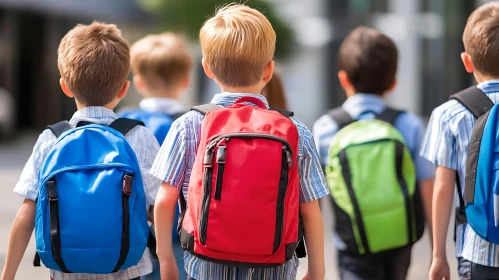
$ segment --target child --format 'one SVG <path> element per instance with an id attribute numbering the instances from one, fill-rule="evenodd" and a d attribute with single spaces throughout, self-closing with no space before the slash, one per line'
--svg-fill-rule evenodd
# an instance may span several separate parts
<path id="1" fill-rule="evenodd" d="M 482 239 L 466 222 L 466 216 L 462 220 L 462 210 L 466 206 L 460 200 L 465 191 L 466 162 L 471 133 L 476 120 L 475 115 L 462 104 L 456 100 L 450 100 L 437 108 L 433 111 L 421 151 L 421 155 L 437 165 L 434 198 L 434 209 L 439 209 L 433 213 L 433 226 L 434 234 L 433 258 L 429 278 L 433 280 L 449 279 L 450 274 L 446 254 L 446 241 L 447 231 L 451 214 L 452 198 L 456 197 L 456 221 L 455 236 L 456 256 L 458 260 L 458 272 L 461 279 L 499 279 L 499 246 Z M 466 72 L 472 73 L 478 83 L 477 87 L 470 88 L 475 96 L 473 100 L 479 100 L 483 93 L 496 105 L 499 100 L 499 73 L 498 54 L 499 38 L 496 31 L 499 26 L 499 2 L 491 2 L 480 7 L 473 12 L 468 19 L 463 35 L 464 51 L 461 56 Z"/>
<path id="2" fill-rule="evenodd" d="M 431 218 L 431 197 L 434 169 L 430 163 L 417 155 L 422 141 L 423 129 L 421 121 L 415 115 L 388 108 L 384 98 L 395 86 L 398 54 L 396 46 L 390 38 L 374 29 L 359 26 L 347 36 L 341 45 L 338 56 L 339 64 L 338 79 L 347 96 L 347 100 L 342 106 L 321 117 L 314 125 L 313 130 L 322 163 L 326 168 L 327 177 L 333 198 L 336 220 L 335 243 L 338 250 L 339 272 L 341 279 L 391 279 L 398 280 L 405 279 L 410 264 L 411 246 L 420 236 L 412 236 L 412 241 L 403 240 L 396 244 L 387 245 L 376 252 L 365 254 L 359 247 L 368 245 L 374 250 L 375 244 L 362 243 L 358 247 L 350 221 L 350 217 L 345 216 L 344 205 L 351 200 L 341 196 L 343 181 L 348 179 L 337 180 L 341 177 L 345 177 L 344 173 L 336 177 L 328 173 L 334 173 L 336 155 L 327 153 L 335 150 L 338 141 L 349 141 L 348 134 L 356 141 L 368 136 L 368 131 L 374 126 L 374 131 L 392 131 L 390 137 L 400 138 L 412 156 L 416 171 L 415 174 L 423 199 L 426 215 Z M 389 195 L 391 188 L 387 187 L 391 181 L 389 173 L 394 169 L 387 165 L 378 173 L 376 162 L 392 162 L 393 148 L 384 149 L 383 142 L 371 141 L 371 147 L 367 139 L 359 158 L 349 158 L 349 170 L 359 166 L 358 172 L 372 172 L 361 177 L 354 169 L 353 176 L 357 179 L 350 179 L 356 187 L 356 197 L 362 197 L 361 185 L 370 186 L 364 192 L 369 194 L 369 201 L 387 207 L 398 207 L 403 205 L 389 204 Z M 357 120 L 369 120 L 380 119 L 395 125 L 396 130 L 385 124 L 367 122 L 357 123 L 357 126 L 341 129 Z M 375 193 L 384 193 L 383 202 L 376 202 Z M 369 226 L 368 213 L 364 212 L 362 217 L 367 228 Z M 368 233 L 372 235 L 380 234 L 382 229 L 378 227 Z M 382 174 L 381 182 L 376 185 L 376 174 Z M 348 150 L 347 155 L 353 156 L 356 150 Z M 389 157 L 385 160 L 381 158 L 387 152 Z M 393 239 L 406 236 L 399 233 Z M 374 161 L 372 165 L 366 164 L 370 159 Z M 391 226 L 387 226 L 389 231 L 396 230 Z M 395 190 L 399 190 L 399 183 L 395 182 L 396 186 Z M 370 182 L 358 183 L 367 178 Z M 405 222 L 401 231 L 406 231 Z M 362 149 L 358 142 L 356 148 Z M 414 196 L 419 196 L 416 189 Z M 372 215 L 370 220 L 377 219 Z M 387 233 L 383 239 L 389 238 Z M 335 136 L 341 130 L 341 135 Z M 378 214 L 384 213 L 382 209 Z M 333 139 L 339 139 L 332 143 Z M 379 184 L 380 190 L 376 190 Z"/>
<path id="3" fill-rule="evenodd" d="M 132 152 L 128 156 L 137 159 L 129 162 L 133 171 L 140 170 L 139 174 L 126 173 L 122 179 L 118 179 L 117 184 L 106 184 L 106 189 L 99 185 L 99 181 L 105 181 L 122 172 L 109 166 L 106 172 L 95 173 L 93 189 L 84 196 L 77 197 L 69 204 L 63 194 L 71 189 L 60 186 L 66 178 L 73 178 L 71 191 L 76 191 L 78 187 L 86 189 L 93 186 L 85 184 L 77 185 L 94 171 L 87 166 L 86 173 L 77 168 L 72 174 L 57 176 L 59 199 L 51 199 L 55 196 L 46 184 L 51 209 L 54 202 L 59 203 L 60 229 L 55 228 L 61 236 L 63 250 L 69 242 L 68 229 L 84 222 L 93 223 L 89 218 L 76 219 L 76 215 L 83 215 L 82 211 L 95 214 L 93 209 L 105 209 L 107 204 L 118 202 L 116 220 L 121 225 L 121 199 L 125 210 L 125 198 L 132 197 L 137 209 L 132 209 L 130 216 L 123 214 L 123 232 L 125 232 L 125 220 L 130 223 L 129 230 L 135 234 L 128 236 L 129 246 L 126 250 L 137 257 L 138 264 L 134 265 L 120 254 L 120 258 L 123 262 L 115 267 L 118 272 L 107 274 L 96 274 L 64 273 L 60 271 L 71 271 L 82 259 L 84 250 L 80 250 L 79 256 L 71 257 L 69 248 L 62 251 L 62 259 L 57 259 L 55 241 L 50 231 L 55 264 L 51 263 L 50 277 L 55 280 L 64 279 L 138 279 L 152 271 L 151 258 L 148 248 L 142 252 L 147 240 L 147 224 L 146 205 L 153 205 L 160 182 L 148 173 L 159 148 L 158 143 L 149 129 L 136 125 L 127 132 L 123 131 L 126 141 L 113 130 L 105 127 L 118 119 L 113 110 L 126 93 L 130 83 L 127 79 L 130 69 L 130 58 L 129 47 L 120 30 L 114 25 L 95 22 L 89 25 L 79 25 L 68 32 L 61 42 L 58 51 L 58 65 L 61 76 L 60 85 L 65 95 L 74 99 L 78 110 L 68 122 L 58 123 L 67 125 L 69 137 L 64 137 L 64 141 L 70 141 L 73 135 L 91 136 L 103 135 L 99 131 L 106 131 L 108 137 L 131 147 L 132 151 L 128 149 L 120 151 Z M 110 144 L 110 142 L 97 142 L 72 150 L 74 157 L 54 158 L 46 162 L 47 156 L 53 154 L 52 147 L 59 147 L 54 134 L 57 129 L 55 124 L 41 134 L 14 190 L 25 199 L 13 223 L 2 279 L 13 280 L 35 226 L 35 213 L 41 215 L 40 220 L 45 220 L 44 213 L 40 212 L 36 203 L 46 199 L 41 190 L 43 168 L 51 164 L 78 160 L 84 161 L 101 151 L 93 148 L 103 143 Z M 103 196 L 104 202 L 87 204 L 86 209 L 77 213 L 64 210 L 92 196 L 111 187 L 116 188 L 119 200 Z M 107 254 L 105 249 L 101 247 L 94 263 L 90 263 L 90 268 L 99 266 L 109 260 L 98 260 L 103 256 L 117 257 L 115 254 Z M 46 236 L 39 236 L 37 218 L 37 249 L 46 265 L 52 261 L 52 254 L 48 253 L 44 259 L 38 245 Z M 85 248 L 85 244 L 105 240 L 107 235 L 100 238 L 85 240 L 79 238 L 80 246 L 75 248 Z M 133 241 L 139 236 L 138 228 L 142 236 L 140 248 L 135 249 Z M 110 153 L 102 156 L 111 161 L 124 154 Z M 70 212 L 78 223 L 70 223 L 64 218 Z M 87 125 L 93 123 L 89 128 L 71 129 L 78 125 Z M 105 227 L 105 223 L 97 229 L 102 231 L 113 230 Z M 119 227 L 114 233 L 121 238 L 121 231 Z M 100 212 L 98 216 L 108 216 L 110 213 Z M 97 215 L 94 222 L 102 222 Z M 51 211 L 50 223 L 52 229 L 52 212 Z M 115 241 L 111 241 L 108 245 L 113 246 Z M 133 180 L 135 176 L 143 180 Z M 130 267 L 123 270 L 119 267 Z"/>
<path id="4" fill-rule="evenodd" d="M 192 65 L 192 59 L 188 51 L 187 45 L 182 37 L 171 32 L 157 35 L 149 35 L 133 44 L 131 48 L 131 66 L 134 76 L 134 85 L 137 90 L 144 98 L 139 105 L 139 109 L 120 113 L 118 116 L 143 121 L 148 128 L 152 130 L 160 144 L 163 142 L 173 121 L 185 113 L 185 109 L 179 102 L 181 95 L 189 85 L 189 76 Z M 174 228 L 173 243 L 176 261 L 179 266 L 180 280 L 187 277 L 183 268 L 183 253 L 178 236 L 175 223 Z M 160 279 L 159 262 L 154 258 L 154 273 L 142 278 L 147 279 Z"/>
<path id="5" fill-rule="evenodd" d="M 288 109 L 284 87 L 280 76 L 275 71 L 271 79 L 263 89 L 261 94 L 266 98 L 269 103 L 269 106 L 275 108 L 281 108 L 286 110 Z"/>
<path id="6" fill-rule="evenodd" d="M 295 218 L 289 225 L 290 234 L 296 233 L 298 222 L 298 207 L 303 224 L 309 260 L 308 279 L 323 279 L 325 274 L 324 259 L 323 224 L 318 203 L 318 199 L 328 194 L 311 134 L 303 124 L 292 118 L 286 118 L 275 111 L 267 110 L 268 104 L 265 98 L 259 94 L 272 76 L 276 35 L 269 21 L 259 12 L 244 5 L 230 5 L 220 9 L 213 18 L 206 21 L 199 34 L 204 58 L 202 63 L 207 76 L 215 80 L 224 92 L 215 96 L 210 106 L 205 104 L 204 108 L 224 108 L 207 113 L 205 121 L 199 112 L 193 110 L 174 122 L 150 173 L 163 180 L 158 196 L 155 210 L 158 251 L 163 279 L 177 279 L 178 275 L 169 234 L 172 225 L 176 202 L 181 195 L 188 200 L 187 211 L 183 224 L 181 240 L 186 250 L 185 265 L 189 278 L 198 280 L 213 279 L 296 279 L 298 262 L 294 253 L 296 243 L 291 243 L 286 251 L 289 261 L 278 259 L 273 268 L 259 268 L 244 262 L 234 262 L 234 257 L 240 257 L 238 249 L 233 249 L 231 257 L 215 260 L 207 256 L 208 252 L 192 254 L 192 242 L 204 242 L 185 233 L 198 224 L 191 219 L 198 214 L 200 181 L 202 177 L 203 153 L 209 151 L 204 140 L 205 134 L 224 126 L 242 122 L 248 127 L 259 126 L 270 131 L 280 128 L 268 123 L 265 117 L 258 122 L 244 122 L 254 116 L 264 114 L 270 119 L 277 119 L 291 132 L 257 139 L 250 134 L 245 134 L 249 139 L 245 140 L 244 135 L 235 133 L 233 141 L 228 136 L 217 144 L 216 157 L 209 152 L 206 157 L 205 174 L 209 178 L 219 178 L 214 197 L 208 198 L 203 208 L 210 207 L 210 215 L 207 219 L 208 227 L 208 245 L 227 235 L 226 246 L 222 245 L 219 250 L 208 253 L 225 254 L 228 246 L 256 252 L 254 257 L 247 257 L 246 262 L 261 256 L 257 244 L 243 244 L 260 233 L 260 229 L 275 223 L 287 215 L 281 215 L 272 223 L 270 212 L 276 211 L 275 204 L 267 203 L 269 213 L 262 212 L 260 208 L 249 206 L 238 211 L 217 212 L 220 219 L 226 219 L 227 223 L 216 223 L 217 209 L 213 207 L 237 203 L 246 204 L 246 200 L 256 201 L 260 196 L 277 198 L 274 191 L 242 196 L 236 193 L 251 192 L 252 188 L 246 187 L 247 180 L 258 180 L 272 174 L 270 188 L 277 188 L 277 182 L 283 182 L 275 172 L 277 167 L 283 164 L 282 171 L 297 175 L 288 178 L 289 209 L 297 209 L 289 214 Z M 268 224 L 253 227 L 248 231 L 236 231 L 236 228 L 245 228 L 245 221 L 252 222 L 255 215 L 261 215 Z M 253 162 L 254 156 L 272 148 L 276 154 L 282 153 L 283 159 L 269 155 Z M 282 240 L 274 238 L 274 252 L 284 253 L 284 246 L 278 246 Z M 223 118 L 239 112 L 250 112 L 244 116 Z M 218 171 L 211 173 L 213 160 L 217 160 Z M 292 144 L 278 144 L 284 138 L 289 138 Z M 214 227 L 227 227 L 227 231 L 214 231 Z M 201 125 L 212 120 L 213 126 L 206 123 L 206 128 L 201 132 Z M 231 129 L 244 131 L 248 128 L 235 126 Z M 228 215 L 242 215 L 237 218 L 227 220 Z M 276 227 L 276 237 L 284 233 Z M 194 252 L 204 247 L 195 245 Z M 226 163 L 225 172 L 219 165 Z M 255 188 L 260 188 L 260 184 L 251 184 Z M 208 178 L 205 185 L 212 185 Z M 257 148 L 251 150 L 252 142 Z M 269 161 L 279 163 L 270 165 Z M 203 107 L 194 110 L 203 111 Z M 197 150 L 200 157 L 196 159 Z M 211 189 L 206 187 L 205 193 Z"/>

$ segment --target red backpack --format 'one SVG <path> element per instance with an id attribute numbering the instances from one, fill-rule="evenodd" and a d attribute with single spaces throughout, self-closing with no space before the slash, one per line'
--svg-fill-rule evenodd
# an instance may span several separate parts
<path id="1" fill-rule="evenodd" d="M 202 124 L 200 143 L 190 180 L 188 191 L 188 206 L 182 215 L 181 243 L 184 249 L 203 259 L 229 266 L 250 268 L 279 266 L 292 258 L 302 236 L 299 224 L 299 180 L 297 159 L 298 155 L 298 130 L 290 118 L 293 114 L 283 110 L 268 110 L 262 101 L 254 97 L 242 97 L 230 106 L 223 108 L 213 104 L 204 105 L 192 108 L 206 115 Z M 242 102 L 251 102 L 259 107 L 247 105 Z"/>

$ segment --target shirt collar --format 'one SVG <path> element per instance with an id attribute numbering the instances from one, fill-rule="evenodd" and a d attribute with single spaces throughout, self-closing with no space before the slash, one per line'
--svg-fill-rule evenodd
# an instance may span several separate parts
<path id="1" fill-rule="evenodd" d="M 386 103 L 384 99 L 380 96 L 373 94 L 358 93 L 347 99 L 343 104 L 342 108 L 350 114 L 353 119 L 358 119 L 363 113 L 372 112 L 376 114 L 381 114 L 385 107 L 386 107 Z"/>
<path id="2" fill-rule="evenodd" d="M 99 124 L 109 124 L 113 121 L 117 119 L 117 115 L 111 110 L 104 107 L 96 106 L 88 107 L 76 111 L 70 121 L 71 124 L 76 126 L 78 122 L 83 120 L 88 121 Z"/>
<path id="3" fill-rule="evenodd" d="M 499 92 L 499 80 L 488 80 L 490 81 L 485 81 L 481 83 L 478 84 L 477 87 L 487 94 Z"/>
<path id="4" fill-rule="evenodd" d="M 152 97 L 150 98 L 146 98 L 140 101 L 139 105 L 140 109 L 147 111 L 154 112 L 160 112 L 168 114 L 175 114 L 185 112 L 183 105 L 177 100 L 169 98 L 163 97 Z"/>
<path id="5" fill-rule="evenodd" d="M 265 97 L 259 94 L 245 93 L 232 93 L 224 92 L 215 95 L 212 100 L 211 103 L 213 103 L 223 107 L 229 106 L 236 102 L 239 98 L 247 96 L 256 98 L 260 100 L 264 103 L 267 108 L 269 108 L 269 105 Z"/>

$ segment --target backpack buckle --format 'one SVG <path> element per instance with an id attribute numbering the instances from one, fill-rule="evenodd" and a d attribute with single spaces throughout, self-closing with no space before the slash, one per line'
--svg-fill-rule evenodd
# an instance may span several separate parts
<path id="1" fill-rule="evenodd" d="M 122 190 L 124 195 L 131 196 L 132 194 L 132 181 L 133 177 L 131 175 L 127 174 L 125 174 L 123 180 L 123 188 Z"/>
<path id="2" fill-rule="evenodd" d="M 51 181 L 47 181 L 46 186 L 48 200 L 51 202 L 55 202 L 58 201 L 58 194 L 55 180 L 49 180 Z"/>
<path id="3" fill-rule="evenodd" d="M 212 149 L 208 149 L 205 154 L 204 158 L 203 163 L 205 167 L 212 167 L 213 163 L 213 151 Z"/>

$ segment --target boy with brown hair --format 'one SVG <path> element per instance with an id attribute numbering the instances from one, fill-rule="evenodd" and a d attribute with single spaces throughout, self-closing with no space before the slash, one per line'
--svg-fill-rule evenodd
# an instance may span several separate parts
<path id="1" fill-rule="evenodd" d="M 367 279 L 385 279 L 400 280 L 405 279 L 410 265 L 412 244 L 417 241 L 422 233 L 422 224 L 423 210 L 415 198 L 422 195 L 425 215 L 431 218 L 431 201 L 434 170 L 432 164 L 418 155 L 423 137 L 423 126 L 420 120 L 413 114 L 389 108 L 384 98 L 395 87 L 398 58 L 397 47 L 391 38 L 374 29 L 361 26 L 352 31 L 344 40 L 340 47 L 338 55 L 339 69 L 338 76 L 341 86 L 345 90 L 347 99 L 340 108 L 333 109 L 316 121 L 313 130 L 322 164 L 325 168 L 332 197 L 336 222 L 334 233 L 334 241 L 338 251 L 339 273 L 342 280 Z M 393 146 L 410 151 L 411 161 L 404 161 L 404 169 L 396 169 L 397 155 L 394 163 Z M 411 201 L 415 206 L 415 215 L 406 212 L 404 203 L 397 203 L 390 197 L 405 197 L 406 203 Z M 398 221 L 397 217 L 403 220 L 412 215 L 414 224 L 417 229 L 411 230 L 407 223 Z M 398 193 L 404 185 L 413 186 L 414 193 Z M 350 206 L 360 209 L 355 215 L 348 215 Z M 349 183 L 356 192 L 344 192 Z M 417 233 L 406 239 L 405 231 Z M 397 211 L 405 214 L 397 216 L 391 215 Z M 397 231 L 396 236 L 390 236 L 390 232 Z M 392 139 L 400 144 L 391 145 Z M 346 150 L 345 159 L 340 155 Z M 355 143 L 347 144 L 353 138 Z M 378 140 L 368 137 L 380 137 Z M 399 182 L 392 181 L 398 177 Z M 381 233 L 385 228 L 388 232 Z M 375 227 L 369 231 L 369 226 Z M 342 161 L 348 162 L 345 166 Z M 382 193 L 383 197 L 376 196 Z M 411 168 L 407 168 L 411 162 Z"/>
<path id="2" fill-rule="evenodd" d="M 460 96 L 469 99 L 478 104 L 485 102 L 485 106 L 481 106 L 478 111 L 488 109 L 499 102 L 499 42 L 499 2 L 494 1 L 477 8 L 469 17 L 463 35 L 464 51 L 461 56 L 465 68 L 468 73 L 472 73 L 478 85 L 453 96 L 454 98 L 438 107 L 433 111 L 421 151 L 421 155 L 437 165 L 433 207 L 438 210 L 433 213 L 433 258 L 429 276 L 431 280 L 451 279 L 446 254 L 446 239 L 454 196 L 456 201 L 456 219 L 455 236 L 456 256 L 458 260 L 458 271 L 461 279 L 499 279 L 499 245 L 488 241 L 478 235 L 468 222 L 463 197 L 467 191 L 469 178 L 466 171 L 470 138 L 478 116 L 477 112 L 467 105 L 465 100 L 461 100 Z"/>
<path id="3" fill-rule="evenodd" d="M 289 247 L 290 261 L 281 259 L 270 268 L 259 268 L 251 264 L 231 262 L 232 256 L 225 261 L 213 259 L 198 253 L 194 254 L 190 244 L 201 240 L 184 235 L 192 224 L 192 215 L 196 215 L 199 205 L 197 189 L 201 170 L 198 165 L 202 163 L 197 153 L 202 156 L 206 143 L 202 139 L 208 128 L 201 131 L 201 125 L 216 115 L 217 110 L 208 113 L 205 120 L 200 107 L 175 120 L 150 173 L 164 181 L 157 196 L 155 212 L 157 240 L 157 249 L 163 279 L 178 279 L 178 272 L 173 255 L 170 234 L 177 200 L 188 200 L 187 211 L 183 224 L 181 240 L 186 249 L 185 266 L 190 278 L 199 280 L 214 279 L 296 279 L 298 262 L 293 247 Z M 203 108 L 217 108 L 221 112 L 233 112 L 239 107 L 241 111 L 250 110 L 255 113 L 243 118 L 228 118 L 225 122 L 243 122 L 254 115 L 267 114 L 273 118 L 283 117 L 274 111 L 268 110 L 268 103 L 260 93 L 272 76 L 274 65 L 273 59 L 275 47 L 276 35 L 269 21 L 259 12 L 244 5 L 229 5 L 218 10 L 214 17 L 206 21 L 199 33 L 203 55 L 203 67 L 207 76 L 215 80 L 223 92 L 214 97 L 211 104 Z M 318 199 L 328 194 L 311 133 L 302 123 L 292 118 L 283 119 L 283 125 L 291 120 L 292 130 L 296 131 L 297 153 L 290 154 L 287 145 L 278 144 L 276 136 L 253 140 L 235 139 L 228 142 L 226 150 L 224 146 L 218 146 L 217 159 L 218 173 L 213 172 L 213 180 L 220 178 L 214 198 L 208 200 L 205 206 L 214 205 L 220 201 L 231 204 L 235 200 L 257 200 L 259 195 L 239 197 L 231 191 L 240 190 L 238 184 L 230 185 L 238 178 L 230 178 L 236 173 L 243 177 L 261 178 L 253 172 L 266 178 L 265 167 L 260 169 L 250 164 L 249 157 L 274 143 L 283 157 L 278 159 L 279 165 L 283 164 L 286 173 L 286 157 L 289 164 L 294 163 L 289 171 L 300 175 L 289 179 L 297 185 L 290 186 L 289 196 L 296 199 L 295 208 L 302 218 L 309 259 L 308 279 L 323 279 L 325 274 L 324 256 L 323 224 L 318 203 Z M 234 244 L 233 240 L 239 237 L 232 232 L 226 232 L 228 242 L 237 247 L 243 246 L 247 250 L 253 249 L 255 244 Z M 266 143 L 250 152 L 245 149 L 252 141 L 262 141 Z M 215 236 L 225 233 L 208 229 L 209 242 L 215 242 Z M 249 153 L 244 162 L 231 154 L 237 151 Z M 242 209 L 250 220 L 252 211 L 261 213 L 259 208 Z M 232 175 L 227 171 L 245 162 L 249 163 L 246 168 L 237 168 Z M 216 225 L 215 216 L 207 216 L 209 228 Z M 278 174 L 271 173 L 274 184 L 268 186 L 275 188 L 279 179 Z M 275 158 L 271 155 L 267 158 L 261 158 L 260 166 Z M 266 125 L 266 120 L 262 120 L 262 128 L 272 129 L 273 125 Z M 297 230 L 298 220 L 296 215 L 296 222 L 289 225 L 295 228 L 289 234 Z M 277 246 L 274 251 L 283 252 L 284 246 Z M 217 214 L 222 216 L 239 214 L 226 212 Z M 206 161 L 216 160 L 213 156 L 207 155 Z M 226 161 L 225 173 L 220 167 Z M 234 150 L 232 144 L 244 148 Z M 274 239 L 274 246 L 279 244 L 279 239 Z M 208 173 L 212 165 L 207 162 Z M 239 256 L 237 249 L 233 257 Z M 215 207 L 209 213 L 216 213 Z M 218 226 L 231 226 L 218 223 Z M 283 133 L 280 137 L 289 137 Z M 205 187 L 205 193 L 211 191 Z M 225 174 L 223 182 L 220 177 Z M 269 214 L 267 220 L 274 216 Z M 248 122 L 248 126 L 256 125 Z M 280 232 L 277 227 L 276 236 Z M 207 178 L 206 184 L 211 184 Z M 241 231 L 243 235 L 249 233 Z"/>
<path id="4" fill-rule="evenodd" d="M 91 221 L 89 217 L 78 219 L 74 216 L 75 223 L 70 223 L 64 215 L 68 214 L 65 208 L 76 205 L 88 198 L 98 199 L 92 195 L 110 187 L 116 187 L 116 193 L 121 199 L 105 198 L 106 203 L 94 203 L 90 209 L 86 202 L 86 210 L 70 215 L 80 215 L 86 212 L 93 213 L 92 209 L 103 209 L 115 201 L 125 208 L 125 201 L 131 196 L 137 208 L 132 209 L 128 221 L 118 215 L 110 220 L 122 224 L 125 232 L 125 223 L 129 223 L 131 232 L 135 232 L 139 228 L 147 230 L 146 206 L 153 205 L 158 189 L 159 181 L 149 174 L 149 170 L 160 147 L 150 130 L 142 126 L 130 126 L 128 132 L 123 132 L 125 138 L 116 134 L 113 124 L 118 119 L 113 110 L 127 92 L 130 83 L 127 79 L 130 69 L 130 58 L 129 47 L 116 25 L 94 22 L 89 25 L 78 25 L 66 34 L 59 45 L 58 54 L 58 65 L 61 76 L 60 85 L 65 95 L 75 100 L 78 111 L 74 114 L 70 121 L 51 126 L 40 135 L 26 164 L 14 191 L 25 198 L 15 219 L 12 227 L 2 279 L 10 280 L 14 278 L 35 226 L 35 215 L 39 216 L 36 223 L 37 247 L 39 241 L 52 243 L 52 254 L 37 250 L 45 264 L 51 266 L 50 277 L 55 280 L 64 279 L 138 279 L 152 271 L 151 258 L 148 248 L 142 252 L 142 247 L 136 250 L 133 243 L 139 235 L 129 236 L 129 247 L 127 251 L 136 257 L 138 263 L 131 263 L 123 258 L 131 255 L 120 254 L 114 273 L 103 274 L 67 273 L 78 266 L 84 255 L 74 258 L 66 247 L 69 241 L 69 227 Z M 72 133 L 81 133 L 82 137 L 103 130 L 108 131 L 107 136 L 130 146 L 130 158 L 137 158 L 131 162 L 137 172 L 132 176 L 117 177 L 119 184 L 106 184 L 105 188 L 99 185 L 100 181 L 110 179 L 112 175 L 123 176 L 122 170 L 115 173 L 110 165 L 106 172 L 101 173 L 92 166 L 88 166 L 85 174 L 79 169 L 73 171 L 79 179 L 73 180 L 73 188 L 80 187 L 85 190 L 91 186 L 86 195 L 71 198 L 69 204 L 62 190 L 71 191 L 62 183 L 73 175 L 57 176 L 59 191 L 53 191 L 55 184 L 44 183 L 41 177 L 41 170 L 52 162 L 61 162 L 73 160 L 85 160 L 91 157 L 94 147 L 101 143 L 85 143 L 89 146 L 73 149 L 74 157 L 57 158 L 51 150 L 58 145 L 58 140 L 70 141 Z M 42 208 L 37 207 L 37 201 L 41 203 L 50 200 L 50 233 L 46 232 L 46 225 L 41 225 L 46 218 Z M 78 186 L 81 180 L 92 174 L 98 177 L 93 177 L 94 183 Z M 96 229 L 94 233 L 109 230 L 121 236 L 119 229 L 108 229 L 104 227 Z M 90 258 L 90 268 L 99 266 L 99 260 Z M 85 242 L 88 246 L 99 239 L 84 240 L 74 242 Z M 145 245 L 147 231 L 143 231 L 141 247 Z M 116 154 L 106 154 L 105 158 L 110 161 Z M 62 237 L 53 237 L 53 231 Z M 76 248 L 89 248 L 82 244 Z M 101 255 L 106 253 L 101 246 Z M 135 176 L 143 180 L 132 180 Z M 57 239 L 61 247 L 55 246 Z M 100 213 L 102 217 L 110 213 Z M 82 151 L 86 156 L 77 154 Z M 55 134 L 64 135 L 58 138 Z M 39 225 L 43 228 L 38 232 Z M 74 129 L 78 125 L 83 127 Z"/>
<path id="5" fill-rule="evenodd" d="M 121 112 L 118 116 L 143 121 L 147 128 L 151 129 L 159 143 L 163 142 L 174 120 L 184 114 L 186 110 L 179 101 L 181 95 L 189 85 L 189 76 L 192 66 L 192 58 L 188 51 L 187 44 L 183 36 L 168 32 L 155 35 L 149 35 L 134 43 L 131 48 L 131 68 L 134 75 L 133 79 L 135 88 L 144 98 L 140 102 L 138 109 Z M 177 263 L 179 267 L 179 273 L 181 280 L 187 277 L 183 268 L 183 251 L 180 244 L 178 233 L 176 233 L 177 223 L 175 223 L 173 229 L 173 246 Z M 143 279 L 160 279 L 159 262 L 153 258 L 154 271 Z M 179 213 L 177 208 L 176 219 Z"/>

